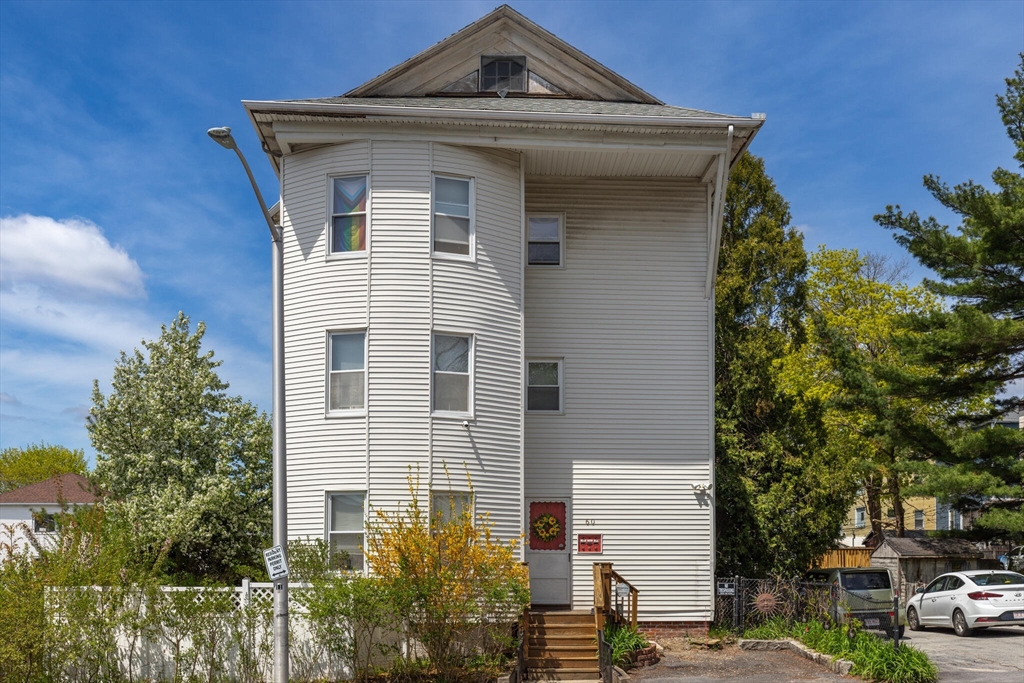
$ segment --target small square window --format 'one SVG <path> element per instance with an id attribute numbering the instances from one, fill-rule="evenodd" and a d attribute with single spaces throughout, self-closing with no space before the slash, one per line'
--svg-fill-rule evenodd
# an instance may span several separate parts
<path id="1" fill-rule="evenodd" d="M 560 215 L 532 215 L 528 217 L 527 256 L 527 263 L 531 266 L 564 266 L 563 254 L 564 250 L 564 217 Z"/>
<path id="2" fill-rule="evenodd" d="M 329 367 L 328 412 L 340 411 L 361 410 L 365 408 L 365 331 L 329 334 Z"/>
<path id="3" fill-rule="evenodd" d="M 40 512 L 36 513 L 33 513 L 33 531 L 36 533 L 52 533 L 56 531 L 56 517 L 52 514 Z"/>
<path id="4" fill-rule="evenodd" d="M 522 56 L 484 56 L 481 61 L 480 92 L 496 92 L 502 90 L 513 92 L 525 92 L 527 80 L 526 71 L 526 59 Z"/>
<path id="5" fill-rule="evenodd" d="M 367 175 L 349 177 L 335 177 L 331 178 L 332 198 L 330 239 L 330 254 L 366 251 L 367 203 Z"/>
<path id="6" fill-rule="evenodd" d="M 467 179 L 434 176 L 433 212 L 433 251 L 436 253 L 473 258 L 474 228 L 472 214 L 472 181 Z"/>
<path id="7" fill-rule="evenodd" d="M 562 412 L 562 360 L 532 360 L 527 362 L 527 412 Z"/>
<path id="8" fill-rule="evenodd" d="M 327 520 L 328 542 L 332 562 L 338 569 L 362 570 L 364 566 L 364 546 L 365 493 L 330 493 L 327 497 Z"/>
<path id="9" fill-rule="evenodd" d="M 443 525 L 468 512 L 472 519 L 473 511 L 473 494 L 466 492 L 446 491 L 448 492 L 435 492 L 431 494 L 431 525 Z"/>
<path id="10" fill-rule="evenodd" d="M 466 414 L 471 412 L 472 395 L 471 366 L 472 337 L 466 336 L 435 334 L 433 340 L 433 411 Z"/>

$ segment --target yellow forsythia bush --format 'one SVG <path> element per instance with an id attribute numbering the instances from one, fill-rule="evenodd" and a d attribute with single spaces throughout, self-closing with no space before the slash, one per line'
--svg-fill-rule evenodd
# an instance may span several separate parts
<path id="1" fill-rule="evenodd" d="M 398 608 L 414 646 L 423 650 L 437 679 L 451 681 L 464 678 L 476 668 L 480 673 L 499 664 L 502 653 L 511 649 L 513 627 L 530 600 L 528 571 L 516 556 L 517 540 L 501 541 L 492 536 L 493 524 L 486 513 L 474 518 L 471 508 L 458 510 L 453 498 L 447 512 L 435 509 L 433 517 L 420 501 L 418 478 L 409 477 L 411 501 L 403 511 L 375 510 L 375 518 L 368 524 L 364 550 L 372 575 L 383 583 Z"/>

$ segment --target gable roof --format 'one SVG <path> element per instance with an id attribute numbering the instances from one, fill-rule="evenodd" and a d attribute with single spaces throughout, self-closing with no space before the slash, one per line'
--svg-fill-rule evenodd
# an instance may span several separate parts
<path id="1" fill-rule="evenodd" d="M 922 533 L 901 537 L 893 536 L 886 534 L 879 548 L 886 545 L 900 557 L 945 557 L 982 558 L 982 553 L 971 540 L 959 538 L 938 538 L 926 536 Z"/>
<path id="2" fill-rule="evenodd" d="M 450 92 L 454 94 L 461 91 L 460 84 L 474 79 L 482 55 L 509 55 L 526 56 L 529 73 L 536 77 L 538 90 L 546 95 L 562 96 L 573 99 L 662 104 L 657 98 L 525 17 L 507 5 L 502 6 L 443 40 L 346 93 L 342 97 L 415 97 Z"/>
<path id="3" fill-rule="evenodd" d="M 71 504 L 88 504 L 97 502 L 99 498 L 93 491 L 95 490 L 89 480 L 78 474 L 70 473 L 53 477 L 44 481 L 31 484 L 0 494 L 0 504 L 59 504 L 63 502 Z"/>

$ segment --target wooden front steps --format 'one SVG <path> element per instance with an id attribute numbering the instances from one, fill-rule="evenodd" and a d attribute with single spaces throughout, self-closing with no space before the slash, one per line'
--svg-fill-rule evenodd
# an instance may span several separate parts
<path id="1" fill-rule="evenodd" d="M 600 681 L 600 673 L 595 618 L 591 613 L 576 611 L 530 611 L 527 632 L 527 681 Z"/>

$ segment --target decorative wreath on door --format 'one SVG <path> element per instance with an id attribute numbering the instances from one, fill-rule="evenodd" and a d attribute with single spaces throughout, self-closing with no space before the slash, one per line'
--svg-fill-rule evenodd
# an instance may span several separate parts
<path id="1" fill-rule="evenodd" d="M 561 527 L 556 517 L 548 512 L 539 516 L 532 522 L 531 527 L 534 534 L 541 540 L 546 542 L 551 541 L 557 538 L 561 532 Z"/>

